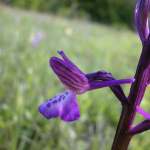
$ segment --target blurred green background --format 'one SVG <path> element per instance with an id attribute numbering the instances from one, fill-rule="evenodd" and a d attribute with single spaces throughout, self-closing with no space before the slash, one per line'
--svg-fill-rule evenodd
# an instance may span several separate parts
<path id="1" fill-rule="evenodd" d="M 98 22 L 101 22 L 109 24 L 114 24 L 119 23 L 128 25 L 132 29 L 134 25 L 134 13 L 133 13 L 137 0 L 110 0 L 60 0 L 35 0 L 37 1 L 29 0 L 0 0 L 7 4 L 13 6 L 21 7 L 21 8 L 34 10 L 42 12 L 50 12 L 54 14 L 66 16 L 72 18 L 82 18 Z"/>
<path id="2" fill-rule="evenodd" d="M 81 116 L 79 120 L 69 123 L 61 121 L 60 116 L 55 119 L 47 120 L 38 112 L 38 106 L 47 100 L 62 93 L 66 90 L 52 70 L 49 65 L 49 60 L 51 56 L 61 57 L 57 54 L 57 50 L 63 50 L 70 60 L 76 64 L 84 73 L 89 73 L 103 70 L 107 72 L 111 72 L 116 79 L 129 78 L 133 78 L 141 51 L 142 45 L 137 33 L 125 27 L 122 23 L 117 23 L 110 25 L 96 23 L 78 18 L 70 19 L 59 15 L 40 12 L 30 11 L 26 9 L 22 10 L 14 6 L 20 6 L 14 3 L 11 8 L 0 3 L 0 90 L 0 150 L 51 150 L 49 149 L 58 150 L 110 150 L 121 111 L 121 107 L 120 103 L 113 94 L 108 87 L 85 93 L 81 95 L 77 95 Z M 130 143 L 129 150 L 143 150 L 150 148 L 149 136 L 150 132 L 146 132 L 135 136 Z M 150 96 L 147 87 L 147 91 L 142 102 L 141 107 L 150 113 L 149 104 Z M 134 126 L 144 120 L 143 117 L 137 114 Z M 130 85 L 122 85 L 126 95 L 129 95 Z M 10 5 L 10 0 L 8 4 Z"/>

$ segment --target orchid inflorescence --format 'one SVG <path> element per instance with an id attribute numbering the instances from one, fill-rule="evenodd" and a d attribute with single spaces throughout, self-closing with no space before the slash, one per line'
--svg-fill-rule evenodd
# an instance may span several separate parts
<path id="1" fill-rule="evenodd" d="M 150 31 L 149 33 L 148 19 L 148 15 L 149 11 L 150 0 L 139 0 L 139 1 L 136 6 L 135 11 L 135 20 L 139 35 L 141 39 L 143 46 L 143 50 L 144 52 L 144 48 L 148 51 L 146 52 L 145 53 L 145 54 L 143 58 L 142 63 L 147 66 L 150 66 L 149 61 L 150 63 L 150 50 L 147 50 L 148 49 L 150 49 L 150 45 L 149 44 L 150 40 L 149 35 Z M 145 117 L 149 120 L 150 120 L 150 115 L 148 114 L 137 105 L 136 108 L 139 114 L 143 115 Z M 145 86 L 149 85 L 150 80 L 149 76 L 150 76 L 149 74 L 147 80 L 147 85 Z M 148 74 L 149 72 L 149 67 L 148 69 Z"/>
<path id="2" fill-rule="evenodd" d="M 39 106 L 38 110 L 44 117 L 48 119 L 55 118 L 59 115 L 63 121 L 69 122 L 74 121 L 79 119 L 80 113 L 78 103 L 76 98 L 76 94 L 82 94 L 88 91 L 97 89 L 109 86 L 111 90 L 115 95 L 122 105 L 122 111 L 116 132 L 116 133 L 112 147 L 112 150 L 125 150 L 127 149 L 131 139 L 134 135 L 138 134 L 150 129 L 150 115 L 139 107 L 145 92 L 146 88 L 150 83 L 150 39 L 148 21 L 148 14 L 149 10 L 150 0 L 139 0 L 136 6 L 135 11 L 135 20 L 139 35 L 141 39 L 143 48 L 136 71 L 134 78 L 117 80 L 113 77 L 111 73 L 108 73 L 104 71 L 99 71 L 87 74 L 85 74 L 75 65 L 67 58 L 63 51 L 57 52 L 62 56 L 63 60 L 56 57 L 51 57 L 50 62 L 51 67 L 62 83 L 67 89 L 64 93 L 60 95 L 48 100 Z M 133 128 L 133 123 L 135 116 L 137 112 L 142 115 L 147 119 L 134 127 Z M 132 83 L 129 95 L 130 96 L 126 97 L 120 84 Z"/>

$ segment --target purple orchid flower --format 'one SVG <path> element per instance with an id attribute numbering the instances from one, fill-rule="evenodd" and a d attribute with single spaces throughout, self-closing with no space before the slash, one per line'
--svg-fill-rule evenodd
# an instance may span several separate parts
<path id="1" fill-rule="evenodd" d="M 38 45 L 41 39 L 42 40 L 44 37 L 44 35 L 42 31 L 38 31 L 34 37 L 32 38 L 31 42 L 33 47 L 36 48 Z"/>
<path id="2" fill-rule="evenodd" d="M 139 0 L 139 1 L 136 6 L 135 11 L 135 20 L 136 24 L 139 34 L 140 37 L 143 44 L 145 41 L 146 41 L 149 35 L 149 31 L 148 20 L 148 16 L 149 10 L 150 0 Z"/>
<path id="3" fill-rule="evenodd" d="M 36 36 L 34 38 L 33 36 L 32 42 L 31 40 L 32 45 L 34 48 L 38 46 L 39 40 Z"/>
<path id="4" fill-rule="evenodd" d="M 136 108 L 139 114 L 143 115 L 143 116 L 149 120 L 150 120 L 150 115 L 138 106 L 136 106 Z"/>
<path id="5" fill-rule="evenodd" d="M 88 80 L 88 79 L 84 73 L 67 58 L 63 51 L 59 52 L 58 52 L 62 57 L 65 60 L 62 60 L 56 57 L 52 57 L 50 60 L 50 65 L 53 70 L 56 74 L 63 84 L 68 90 L 62 94 L 44 102 L 43 104 L 39 106 L 38 110 L 42 115 L 48 119 L 55 118 L 58 116 L 60 116 L 62 120 L 68 122 L 77 120 L 80 116 L 80 113 L 78 103 L 76 98 L 76 94 L 81 94 L 86 92 L 92 90 L 108 86 L 110 86 L 134 82 L 134 79 L 124 79 L 120 80 L 104 81 L 94 81 Z"/>

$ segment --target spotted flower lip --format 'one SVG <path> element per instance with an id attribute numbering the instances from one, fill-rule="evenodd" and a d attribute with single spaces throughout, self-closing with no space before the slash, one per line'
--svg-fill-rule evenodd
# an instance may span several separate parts
<path id="1" fill-rule="evenodd" d="M 150 120 L 150 115 L 138 106 L 136 106 L 136 108 L 139 114 L 143 115 L 143 116 L 149 120 Z"/>
<path id="2" fill-rule="evenodd" d="M 64 61 L 56 57 L 52 57 L 50 60 L 50 65 L 53 70 L 66 88 L 67 88 L 67 91 L 60 95 L 48 100 L 41 105 L 39 106 L 38 110 L 44 117 L 48 119 L 55 118 L 58 116 L 60 116 L 62 120 L 68 122 L 77 120 L 80 116 L 80 113 L 77 100 L 76 99 L 76 94 L 81 94 L 87 91 L 96 89 L 108 86 L 130 83 L 134 82 L 134 79 L 127 79 L 108 81 L 94 81 L 90 79 L 90 76 L 94 76 L 95 74 L 96 73 L 88 74 L 88 79 L 85 74 L 67 58 L 65 54 L 64 54 L 62 50 L 61 52 L 57 52 L 63 57 Z"/>
<path id="3" fill-rule="evenodd" d="M 64 93 L 53 98 L 48 100 L 41 105 L 39 106 L 38 110 L 44 117 L 48 119 L 55 118 L 58 116 L 60 116 L 63 121 L 69 122 L 74 121 L 79 119 L 80 115 L 80 113 L 77 100 L 76 99 L 76 95 L 72 93 L 68 90 L 64 92 Z"/>
<path id="4" fill-rule="evenodd" d="M 146 41 L 149 35 L 149 31 L 148 20 L 148 16 L 149 10 L 150 0 L 139 0 L 136 6 L 135 11 L 135 20 L 136 24 L 139 34 L 139 35 L 141 39 L 142 43 Z"/>

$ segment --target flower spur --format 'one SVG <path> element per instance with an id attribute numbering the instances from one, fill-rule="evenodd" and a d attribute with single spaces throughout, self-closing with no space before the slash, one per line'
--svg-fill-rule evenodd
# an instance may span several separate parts
<path id="1" fill-rule="evenodd" d="M 56 57 L 51 57 L 50 62 L 50 66 L 61 81 L 62 83 L 68 90 L 64 92 L 64 93 L 53 98 L 48 100 L 41 105 L 39 106 L 38 110 L 42 115 L 48 119 L 55 118 L 59 115 L 63 121 L 70 122 L 79 119 L 80 115 L 80 113 L 78 103 L 76 98 L 76 94 L 82 94 L 88 91 L 108 86 L 118 85 L 127 83 L 131 83 L 134 82 L 134 79 L 124 79 L 120 80 L 104 81 L 94 81 L 94 80 L 93 76 L 97 74 L 96 73 L 92 73 L 87 75 L 87 76 L 76 66 L 67 58 L 63 51 L 59 51 L 61 52 L 58 52 L 62 57 L 65 60 L 62 60 Z M 100 72 L 103 74 L 106 72 L 102 71 Z M 90 78 L 91 75 L 92 81 Z"/>

